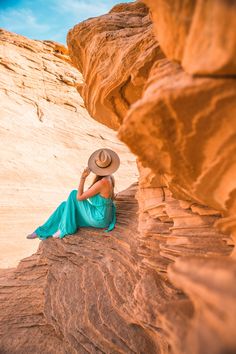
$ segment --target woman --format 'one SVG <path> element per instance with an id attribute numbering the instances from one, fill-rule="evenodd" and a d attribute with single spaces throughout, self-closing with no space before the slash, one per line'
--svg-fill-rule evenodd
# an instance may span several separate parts
<path id="1" fill-rule="evenodd" d="M 38 238 L 43 240 L 49 237 L 62 238 L 67 235 L 73 234 L 77 231 L 79 227 L 87 227 L 106 228 L 106 232 L 110 231 L 115 227 L 116 219 L 116 208 L 113 201 L 114 197 L 114 188 L 115 182 L 112 173 L 118 169 L 120 162 L 118 155 L 113 151 L 109 149 L 97 149 L 90 157 L 88 161 L 88 167 L 84 169 L 80 179 L 78 190 L 72 190 L 68 197 L 67 201 L 63 201 L 43 225 L 38 227 L 33 233 L 27 236 L 28 239 Z M 84 192 L 84 182 L 91 171 L 96 174 L 93 182 L 89 188 Z"/>

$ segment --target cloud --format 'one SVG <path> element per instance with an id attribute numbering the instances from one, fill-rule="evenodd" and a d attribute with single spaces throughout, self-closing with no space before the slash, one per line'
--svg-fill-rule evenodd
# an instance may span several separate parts
<path id="1" fill-rule="evenodd" d="M 54 3 L 55 9 L 57 12 L 71 14 L 74 18 L 81 19 L 85 19 L 90 17 L 94 17 L 108 12 L 111 8 L 113 5 L 113 1 L 109 1 L 103 0 L 97 1 L 71 0 L 67 0 L 66 2 L 62 0 L 55 0 Z"/>
<path id="2" fill-rule="evenodd" d="M 89 18 L 98 16 L 106 13 L 117 3 L 131 0 L 58 0 L 39 0 L 35 1 L 29 0 L 7 0 L 7 6 L 1 8 L 0 13 L 0 26 L 9 30 L 33 39 L 49 39 L 58 41 L 64 43 L 66 42 L 66 35 L 70 28 L 71 28 L 76 24 Z"/>
<path id="3" fill-rule="evenodd" d="M 40 23 L 34 14 L 31 9 L 25 8 L 21 8 L 23 9 L 6 9 L 1 11 L 0 14 L 0 26 L 14 32 L 21 33 L 21 32 L 26 30 L 30 30 L 33 32 L 38 32 L 43 33 L 47 32 L 50 28 L 49 24 L 44 23 Z"/>

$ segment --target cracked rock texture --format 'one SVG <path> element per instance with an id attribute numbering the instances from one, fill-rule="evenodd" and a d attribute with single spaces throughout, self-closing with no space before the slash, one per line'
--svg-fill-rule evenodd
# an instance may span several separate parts
<path id="1" fill-rule="evenodd" d="M 0 34 L 0 100 L 1 104 L 0 121 L 0 129 L 1 137 L 0 141 L 1 159 L 0 190 L 1 194 L 0 205 L 0 244 L 1 248 L 0 267 L 13 266 L 21 259 L 37 249 L 39 243 L 26 240 L 25 236 L 33 231 L 38 225 L 42 224 L 51 212 L 61 201 L 66 199 L 70 190 L 77 188 L 82 170 L 86 165 L 88 157 L 96 148 L 107 147 L 114 149 L 121 157 L 121 166 L 116 175 L 116 192 L 125 188 L 131 183 L 137 180 L 135 158 L 124 144 L 117 139 L 115 132 L 93 120 L 85 109 L 83 100 L 76 90 L 76 85 L 82 82 L 81 74 L 71 64 L 67 49 L 63 45 L 50 41 L 35 41 L 1 29 Z M 90 185 L 93 174 L 88 179 L 86 185 Z"/>
<path id="2" fill-rule="evenodd" d="M 232 29 L 224 26 L 226 15 L 230 24 L 235 8 L 232 1 L 218 1 L 209 11 L 208 2 L 151 1 L 146 1 L 152 12 L 141 2 L 117 5 L 108 14 L 82 22 L 69 31 L 67 41 L 71 60 L 83 75 L 83 80 L 75 86 L 84 99 L 85 105 L 93 118 L 118 131 L 118 136 L 137 155 L 138 181 L 119 193 L 115 201 L 117 208 L 117 226 L 108 236 L 100 230 L 83 228 L 75 235 L 59 240 L 48 239 L 42 242 L 36 254 L 21 261 L 16 269 L 2 271 L 0 275 L 0 320 L 1 350 L 5 353 L 69 353 L 222 354 L 236 353 L 236 331 L 235 280 L 236 268 L 234 248 L 235 240 L 236 181 L 235 176 L 235 86 L 233 57 L 229 49 Z M 183 58 L 188 39 L 196 49 L 188 59 L 194 67 L 197 63 L 195 54 L 205 45 L 210 28 L 218 28 L 218 33 L 205 55 L 205 60 L 197 65 L 202 68 L 201 77 L 185 66 Z M 223 49 L 226 65 L 218 60 L 218 68 L 211 65 L 211 73 L 202 67 L 209 64 L 213 57 L 212 53 L 218 42 L 220 32 L 230 40 Z M 207 30 L 205 36 L 199 30 L 194 42 L 189 39 L 197 25 Z"/>

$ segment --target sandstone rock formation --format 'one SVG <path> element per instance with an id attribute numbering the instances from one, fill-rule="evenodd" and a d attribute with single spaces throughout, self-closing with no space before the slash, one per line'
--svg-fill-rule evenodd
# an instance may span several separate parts
<path id="1" fill-rule="evenodd" d="M 84 99 L 86 107 L 91 115 L 101 122 L 115 129 L 118 128 L 131 104 L 138 100 L 141 96 L 146 79 L 156 57 L 157 56 L 162 59 L 163 55 L 151 31 L 151 25 L 147 8 L 140 3 L 134 4 L 132 2 L 129 6 L 122 4 L 115 6 L 110 14 L 96 18 L 92 18 L 76 26 L 68 33 L 68 39 L 69 53 L 74 63 L 83 74 L 84 84 L 76 86 Z M 109 56 L 106 49 L 109 48 Z"/>
<path id="2" fill-rule="evenodd" d="M 21 261 L 18 267 L 12 270 L 3 270 L 0 276 L 0 349 L 5 353 L 104 353 L 168 353 L 168 347 L 171 342 L 173 353 L 184 353 L 186 335 L 191 325 L 194 309 L 191 300 L 199 302 L 200 297 L 202 306 L 206 303 L 207 312 L 199 313 L 202 331 L 199 336 L 204 336 L 209 329 L 208 319 L 221 313 L 227 322 L 223 323 L 217 319 L 219 328 L 224 332 L 223 326 L 233 325 L 235 314 L 226 312 L 221 301 L 221 288 L 217 289 L 212 268 L 217 264 L 218 269 L 225 272 L 221 276 L 223 290 L 227 290 L 228 283 L 224 275 L 233 277 L 226 269 L 221 267 L 221 257 L 229 254 L 230 250 L 223 241 L 224 236 L 213 231 L 212 224 L 216 216 L 206 208 L 198 215 L 194 214 L 187 205 L 181 206 L 179 202 L 171 197 L 171 193 L 165 188 L 165 198 L 163 202 L 163 190 L 153 182 L 153 188 L 146 187 L 144 182 L 150 175 L 150 171 L 145 169 L 140 176 L 141 185 L 134 184 L 119 194 L 116 200 L 118 224 L 109 236 L 98 229 L 81 228 L 77 234 L 60 240 L 50 239 L 42 241 L 36 254 Z M 174 282 L 182 282 L 190 299 L 170 283 L 166 275 L 167 266 L 179 256 L 194 254 L 200 257 L 191 258 L 191 265 L 196 273 L 193 280 L 189 262 L 185 265 L 183 260 L 175 263 L 170 275 Z M 210 258 L 206 276 L 206 256 L 213 254 L 216 259 L 215 264 Z M 214 306 L 208 306 L 209 292 L 213 292 Z M 234 294 L 229 292 L 225 300 L 232 303 Z M 209 353 L 209 347 L 205 346 L 201 353 Z M 193 328 L 190 336 L 197 335 Z M 187 286 L 191 281 L 195 283 L 191 287 Z M 222 338 L 219 335 L 217 346 Z M 138 218 L 140 231 L 137 230 Z M 207 285 L 208 292 L 204 291 Z"/>
<path id="3" fill-rule="evenodd" d="M 22 261 L 16 269 L 1 272 L 0 292 L 0 349 L 6 353 L 18 352 L 73 353 L 217 354 L 236 353 L 235 259 L 233 235 L 235 224 L 235 79 L 230 76 L 234 70 L 231 42 L 223 47 L 225 64 L 220 61 L 209 70 L 217 40 L 205 55 L 205 59 L 198 63 L 196 58 L 200 55 L 201 40 L 191 38 L 199 24 L 199 13 L 206 14 L 200 18 L 208 35 L 210 26 L 223 35 L 233 30 L 224 28 L 220 17 L 230 7 L 234 12 L 233 2 L 217 2 L 211 14 L 204 1 L 188 2 L 155 1 L 146 0 L 152 12 L 141 2 L 117 5 L 106 15 L 90 19 L 75 26 L 68 34 L 69 55 L 85 80 L 76 86 L 84 99 L 85 105 L 94 119 L 118 130 L 118 135 L 138 157 L 139 181 L 117 195 L 117 227 L 106 237 L 101 230 L 82 229 L 75 235 L 59 240 L 48 239 L 42 242 L 37 254 Z M 185 67 L 184 58 L 188 42 L 196 47 Z M 210 38 L 202 38 L 203 47 Z M 229 24 L 233 14 L 229 12 Z M 201 77 L 192 74 L 201 73 Z"/>
<path id="4" fill-rule="evenodd" d="M 116 172 L 117 182 L 116 192 L 125 188 L 131 183 L 137 180 L 135 157 L 131 154 L 126 146 L 117 139 L 115 132 L 91 119 L 84 106 L 83 101 L 76 89 L 77 85 L 82 82 L 81 74 L 72 66 L 67 50 L 63 45 L 49 41 L 35 41 L 6 31 L 0 30 L 0 100 L 1 104 L 0 121 L 1 137 L 0 141 L 1 159 L 0 189 L 1 193 L 0 204 L 0 246 L 1 250 L 0 261 L 0 267 L 12 266 L 17 264 L 19 260 L 35 251 L 38 246 L 38 242 L 30 242 L 24 237 L 44 221 L 58 204 L 67 197 L 70 190 L 77 188 L 80 174 L 86 165 L 88 157 L 95 148 L 109 147 L 118 152 L 121 158 L 121 168 Z M 86 184 L 91 182 L 92 174 Z"/>
<path id="5" fill-rule="evenodd" d="M 236 47 L 235 18 L 236 8 L 235 1 L 220 0 L 216 1 L 212 0 L 208 1 L 198 0 L 185 1 L 177 0 L 173 1 L 169 0 L 143 0 L 149 7 L 151 11 L 151 16 L 153 21 L 154 31 L 162 49 L 168 58 L 177 60 L 181 62 L 185 71 L 192 74 L 223 76 L 228 76 L 235 75 L 236 69 Z"/>
<path id="6" fill-rule="evenodd" d="M 232 251 L 236 238 L 235 224 L 236 206 L 236 153 L 236 115 L 235 62 L 235 28 L 231 24 L 235 16 L 235 3 L 226 1 L 210 2 L 180 2 L 144 0 L 152 12 L 147 12 L 146 6 L 139 2 L 117 5 L 106 15 L 86 21 L 75 26 L 68 34 L 67 40 L 71 59 L 84 76 L 84 85 L 79 87 L 79 91 L 85 99 L 85 105 L 94 118 L 118 130 L 118 136 L 139 157 L 140 179 L 136 197 L 139 203 L 138 247 L 137 254 L 141 255 L 138 262 L 141 279 L 134 291 L 137 301 L 134 311 L 137 316 L 137 322 L 150 330 L 161 353 L 166 353 L 169 345 L 171 353 L 212 353 L 235 352 L 236 307 L 233 300 L 235 293 L 235 255 Z M 175 286 L 186 294 L 172 292 Z M 168 265 L 168 277 L 164 275 Z"/>
<path id="7" fill-rule="evenodd" d="M 5 270 L 0 276 L 0 291 L 1 295 L 0 308 L 0 318 L 1 352 L 30 353 L 117 353 L 156 352 L 156 346 L 150 334 L 131 317 L 131 306 L 134 305 L 133 291 L 139 278 L 136 267 L 136 258 L 132 258 L 131 253 L 135 245 L 135 230 L 137 222 L 137 202 L 133 197 L 138 185 L 134 185 L 118 195 L 117 202 L 119 224 L 109 237 L 99 230 L 83 228 L 78 234 L 60 240 L 50 239 L 41 243 L 38 252 L 33 256 L 22 260 L 16 270 L 10 271 Z M 14 284 L 15 291 L 10 290 Z"/>

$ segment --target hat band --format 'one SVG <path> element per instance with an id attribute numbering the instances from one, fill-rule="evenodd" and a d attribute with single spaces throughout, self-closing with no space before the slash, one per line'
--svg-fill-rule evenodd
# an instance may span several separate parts
<path id="1" fill-rule="evenodd" d="M 95 159 L 95 164 L 100 168 L 106 168 L 110 166 L 112 162 L 112 158 L 109 163 L 104 166 L 99 165 Z"/>

